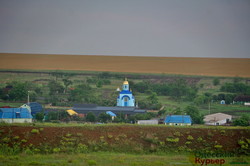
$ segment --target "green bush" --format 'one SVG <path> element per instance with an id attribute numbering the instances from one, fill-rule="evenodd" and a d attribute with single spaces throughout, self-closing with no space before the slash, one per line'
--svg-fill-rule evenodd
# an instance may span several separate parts
<path id="1" fill-rule="evenodd" d="M 39 134 L 40 133 L 38 129 L 32 129 L 31 132 L 33 134 Z"/>
<path id="2" fill-rule="evenodd" d="M 202 142 L 203 141 L 202 137 L 198 137 L 197 140 L 198 142 Z"/>
<path id="3" fill-rule="evenodd" d="M 80 143 L 80 144 L 77 145 L 76 152 L 81 153 L 87 153 L 88 151 L 88 147 L 85 145 Z"/>
<path id="4" fill-rule="evenodd" d="M 188 135 L 187 140 L 191 141 L 195 139 L 190 135 Z"/>
<path id="5" fill-rule="evenodd" d="M 180 132 L 176 132 L 175 131 L 174 136 L 176 136 L 180 137 L 181 135 L 181 133 Z"/>
<path id="6" fill-rule="evenodd" d="M 175 138 L 169 137 L 165 140 L 168 142 L 175 143 L 179 142 L 179 138 Z"/>
<path id="7" fill-rule="evenodd" d="M 22 139 L 21 142 L 22 143 L 26 143 L 28 141 L 26 139 Z"/>
<path id="8" fill-rule="evenodd" d="M 88 160 L 87 162 L 89 166 L 93 166 L 97 165 L 97 162 L 94 160 Z"/>
<path id="9" fill-rule="evenodd" d="M 222 130 L 220 131 L 221 135 L 225 135 L 226 131 L 224 130 Z"/>
<path id="10" fill-rule="evenodd" d="M 10 142 L 10 138 L 8 137 L 6 137 L 1 140 L 5 143 L 6 143 Z"/>
<path id="11" fill-rule="evenodd" d="M 238 143 L 241 147 L 241 149 L 248 150 L 249 148 L 249 141 L 250 143 L 249 139 L 246 139 L 246 142 L 243 138 L 239 140 Z"/>
<path id="12" fill-rule="evenodd" d="M 53 148 L 53 153 L 58 153 L 62 150 L 60 148 Z"/>
<path id="13" fill-rule="evenodd" d="M 224 146 L 220 145 L 215 145 L 214 147 L 217 149 L 220 149 Z"/>
<path id="14" fill-rule="evenodd" d="M 44 132 L 44 128 L 43 128 L 38 129 L 42 132 L 43 130 Z"/>

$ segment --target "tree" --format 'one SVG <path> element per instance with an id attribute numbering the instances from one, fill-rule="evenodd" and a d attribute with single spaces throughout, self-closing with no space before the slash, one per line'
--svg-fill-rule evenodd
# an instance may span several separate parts
<path id="1" fill-rule="evenodd" d="M 93 91 L 91 87 L 87 84 L 83 84 L 76 86 L 74 90 L 70 91 L 70 93 L 69 100 L 72 101 L 81 102 L 90 103 L 96 98 L 93 95 Z"/>
<path id="2" fill-rule="evenodd" d="M 158 104 L 158 98 L 156 93 L 155 92 L 151 92 L 150 96 L 147 98 L 150 104 L 151 105 Z"/>
<path id="3" fill-rule="evenodd" d="M 160 116 L 165 115 L 165 114 L 167 110 L 165 109 L 163 109 L 158 112 L 158 116 Z"/>
<path id="4" fill-rule="evenodd" d="M 35 114 L 35 119 L 40 122 L 42 122 L 44 118 L 44 112 L 42 111 L 43 112 L 39 112 Z"/>
<path id="5" fill-rule="evenodd" d="M 56 121 L 62 120 L 66 118 L 67 118 L 68 115 L 66 111 L 50 111 L 47 116 L 47 120 L 49 121 L 53 121 L 58 120 Z"/>
<path id="6" fill-rule="evenodd" d="M 95 122 L 96 121 L 96 117 L 92 112 L 88 112 L 86 116 L 86 121 L 89 122 Z"/>
<path id="7" fill-rule="evenodd" d="M 176 82 L 171 84 L 171 93 L 172 95 L 175 99 L 179 99 L 186 94 L 186 89 L 187 91 L 186 87 L 187 87 L 186 81 L 182 79 L 178 79 L 177 81 L 176 79 Z"/>
<path id="8" fill-rule="evenodd" d="M 96 84 L 97 89 L 98 88 L 101 88 L 103 86 L 103 82 L 100 80 L 98 80 Z"/>
<path id="9" fill-rule="evenodd" d="M 231 104 L 232 103 L 234 98 L 235 98 L 236 95 L 232 94 L 226 94 L 225 97 L 225 103 L 227 104 Z"/>
<path id="10" fill-rule="evenodd" d="M 64 93 L 66 93 L 69 85 L 70 85 L 74 82 L 70 81 L 72 80 L 66 79 L 61 80 L 63 81 L 65 88 Z"/>
<path id="11" fill-rule="evenodd" d="M 233 121 L 233 125 L 236 126 L 249 126 L 249 122 L 250 118 L 248 115 L 242 115 L 240 118 Z"/>
<path id="12" fill-rule="evenodd" d="M 26 100 L 28 95 L 29 86 L 27 82 L 24 83 L 20 82 L 13 82 L 11 83 L 13 87 L 11 90 L 10 89 L 8 96 L 9 94 L 9 99 L 12 100 L 16 101 L 20 100 L 18 101 L 22 100 Z"/>
<path id="13" fill-rule="evenodd" d="M 49 94 L 51 95 L 61 93 L 63 93 L 64 89 L 64 87 L 59 83 L 54 80 L 52 80 L 48 83 L 49 91 L 50 91 Z"/>
<path id="14" fill-rule="evenodd" d="M 220 82 L 219 78 L 215 78 L 213 81 L 213 85 L 216 86 L 220 84 Z"/>
<path id="15" fill-rule="evenodd" d="M 183 112 L 180 107 L 178 107 L 174 109 L 173 112 L 174 115 L 182 115 L 183 113 Z"/>
<path id="16" fill-rule="evenodd" d="M 151 83 L 147 82 L 143 81 L 144 82 L 140 82 L 133 85 L 135 86 L 133 86 L 135 91 L 142 93 L 144 93 L 148 90 L 149 90 L 151 85 L 149 84 Z"/>
<path id="17" fill-rule="evenodd" d="M 64 73 L 60 71 L 54 71 L 56 72 L 52 72 L 51 75 L 55 77 L 55 78 L 56 83 L 58 78 L 62 78 L 64 75 Z"/>
<path id="18" fill-rule="evenodd" d="M 218 100 L 225 100 L 225 94 L 224 93 L 220 93 L 219 95 L 218 93 Z"/>
<path id="19" fill-rule="evenodd" d="M 197 96 L 194 100 L 194 102 L 197 106 L 198 105 L 206 104 L 208 100 L 208 97 L 204 95 L 199 95 L 201 96 Z"/>
<path id="20" fill-rule="evenodd" d="M 109 115 L 105 113 L 101 113 L 100 115 L 99 113 L 98 120 L 99 121 L 103 123 L 108 123 L 106 122 L 111 121 L 112 117 Z"/>
<path id="21" fill-rule="evenodd" d="M 203 122 L 203 117 L 200 113 L 200 112 L 197 107 L 191 106 L 187 106 L 184 110 L 188 116 L 189 114 L 192 119 L 192 123 L 197 124 L 202 124 Z"/>

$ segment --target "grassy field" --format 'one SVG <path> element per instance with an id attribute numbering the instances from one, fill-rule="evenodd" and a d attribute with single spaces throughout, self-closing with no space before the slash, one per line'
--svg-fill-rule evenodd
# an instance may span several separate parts
<path id="1" fill-rule="evenodd" d="M 170 166 L 183 165 L 181 166 L 202 165 L 199 163 L 195 163 L 194 155 L 190 154 L 181 154 L 175 155 L 177 154 L 159 155 L 143 155 L 127 154 L 119 153 L 97 152 L 99 153 L 79 154 L 61 154 L 39 155 L 32 155 L 22 154 L 18 156 L 0 156 L 0 162 L 1 160 L 0 166 L 14 166 L 18 165 L 23 166 L 23 165 L 28 166 L 26 165 L 33 166 L 68 166 L 102 166 Z M 240 158 L 234 157 L 227 158 L 229 157 L 223 158 L 226 163 L 222 166 L 239 165 L 248 165 L 250 157 L 244 157 Z"/>
<path id="2" fill-rule="evenodd" d="M 157 73 L 176 74 L 191 75 L 214 76 L 228 76 L 233 77 L 237 76 L 244 77 L 250 77 L 249 70 L 250 72 L 250 59 L 246 58 L 245 59 L 241 58 L 191 58 L 159 57 L 139 57 L 117 56 L 87 56 L 89 55 L 81 56 L 59 55 L 28 54 L 14 54 L 0 53 L 0 69 L 19 69 L 42 70 L 72 70 L 95 71 L 129 72 L 134 73 Z"/>

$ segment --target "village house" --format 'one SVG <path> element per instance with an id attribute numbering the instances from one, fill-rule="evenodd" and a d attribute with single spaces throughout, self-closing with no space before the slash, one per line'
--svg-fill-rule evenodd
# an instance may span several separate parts
<path id="1" fill-rule="evenodd" d="M 230 121 L 231 123 L 232 117 L 232 116 L 227 114 L 221 113 L 216 113 L 214 114 L 206 115 L 204 118 L 204 123 L 207 125 L 225 125 L 229 123 Z"/>
<path id="2" fill-rule="evenodd" d="M 30 111 L 26 108 L 0 108 L 0 122 L 11 123 L 31 123 L 32 121 L 32 116 Z"/>
<path id="3" fill-rule="evenodd" d="M 173 125 L 178 126 L 176 125 L 181 126 L 187 126 L 192 124 L 192 120 L 190 116 L 188 115 L 167 115 L 164 121 L 165 125 Z"/>
<path id="4" fill-rule="evenodd" d="M 157 120 L 139 120 L 138 119 L 137 124 L 144 125 L 158 125 L 159 123 L 159 121 Z"/>

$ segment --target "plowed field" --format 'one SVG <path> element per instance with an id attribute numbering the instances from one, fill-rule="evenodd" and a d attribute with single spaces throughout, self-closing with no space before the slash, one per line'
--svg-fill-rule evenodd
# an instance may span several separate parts
<path id="1" fill-rule="evenodd" d="M 72 127 L 48 127 L 16 126 L 0 126 L 0 142 L 7 144 L 10 146 L 17 144 L 26 147 L 31 145 L 42 150 L 43 146 L 47 145 L 49 149 L 57 147 L 63 149 L 68 150 L 69 146 L 72 148 L 76 148 L 80 143 L 86 145 L 90 151 L 97 149 L 107 151 L 113 150 L 119 152 L 128 152 L 139 151 L 143 152 L 160 150 L 164 151 L 177 150 L 184 151 L 189 149 L 194 150 L 199 150 L 199 151 L 207 149 L 215 150 L 219 144 L 219 149 L 229 152 L 240 151 L 241 147 L 238 141 L 246 141 L 249 135 L 249 131 L 247 128 L 243 129 L 228 128 L 220 129 L 215 127 L 207 128 L 178 127 L 156 126 L 121 125 L 100 125 L 102 126 L 94 125 Z M 185 149 L 181 148 L 185 147 Z"/>
<path id="2" fill-rule="evenodd" d="M 121 56 L 110 56 L 70 55 L 26 54 L 14 54 L 0 53 L 0 69 L 18 69 L 41 70 L 69 70 L 92 71 L 101 71 L 120 72 L 143 73 L 159 73 L 172 74 L 195 75 L 220 76 L 229 76 L 233 77 L 237 76 L 242 77 L 250 77 L 250 58 L 198 58 L 164 57 L 143 57 Z"/>

